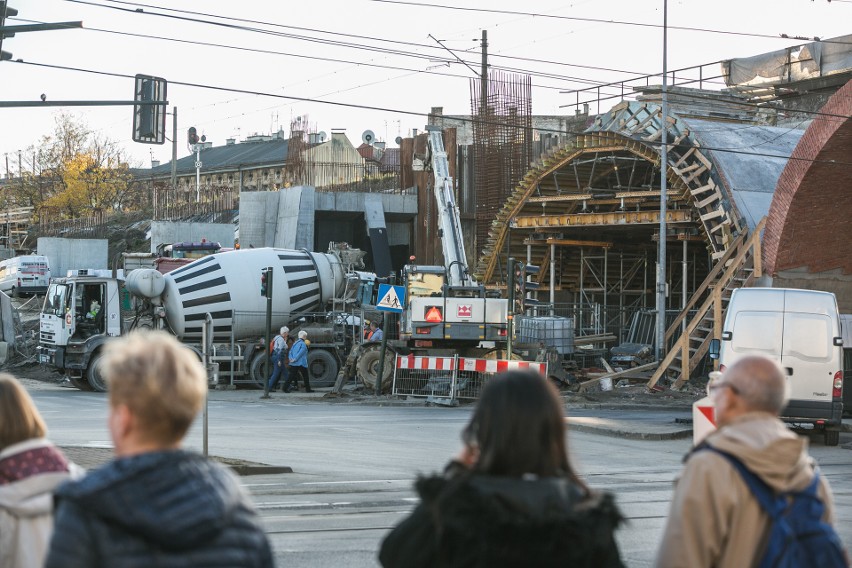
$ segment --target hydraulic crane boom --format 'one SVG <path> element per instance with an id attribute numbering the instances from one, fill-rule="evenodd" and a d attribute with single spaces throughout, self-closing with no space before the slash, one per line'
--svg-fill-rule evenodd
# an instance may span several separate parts
<path id="1" fill-rule="evenodd" d="M 452 178 L 449 174 L 449 167 L 440 127 L 432 126 L 426 126 L 429 136 L 430 163 L 434 178 L 434 192 L 438 208 L 440 233 L 443 253 L 448 274 L 448 286 L 476 286 L 476 282 L 470 274 L 466 257 L 458 207 L 455 203 Z"/>

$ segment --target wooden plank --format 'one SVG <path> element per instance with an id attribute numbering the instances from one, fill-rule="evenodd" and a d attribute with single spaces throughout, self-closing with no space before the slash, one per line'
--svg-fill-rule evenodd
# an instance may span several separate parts
<path id="1" fill-rule="evenodd" d="M 690 193 L 694 196 L 700 193 L 717 189 L 716 184 L 711 180 L 706 184 L 696 188 L 690 189 Z"/>
<path id="2" fill-rule="evenodd" d="M 717 190 L 714 194 L 701 201 L 700 201 L 695 204 L 696 208 L 702 209 L 706 207 L 715 202 L 721 201 L 721 195 Z"/>
<path id="3" fill-rule="evenodd" d="M 581 391 L 593 384 L 597 383 L 604 378 L 619 378 L 639 372 L 654 369 L 657 365 L 657 361 L 618 372 L 607 373 L 593 379 L 580 383 L 580 389 Z"/>

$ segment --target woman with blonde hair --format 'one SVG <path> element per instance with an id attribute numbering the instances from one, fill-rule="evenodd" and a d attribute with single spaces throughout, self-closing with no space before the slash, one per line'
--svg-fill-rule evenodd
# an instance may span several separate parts
<path id="1" fill-rule="evenodd" d="M 542 375 L 529 371 L 511 371 L 488 380 L 470 421 L 462 433 L 463 450 L 445 469 L 444 475 L 422 478 L 415 484 L 422 501 L 415 511 L 389 534 L 382 543 L 379 558 L 385 568 L 404 567 L 563 567 L 615 568 L 623 566 L 613 533 L 623 520 L 610 495 L 591 491 L 571 467 L 566 447 L 564 409 L 556 389 Z"/>
<path id="2" fill-rule="evenodd" d="M 60 450 L 46 439 L 46 426 L 31 398 L 19 382 L 11 375 L 0 373 L 0 568 L 43 566 L 53 527 L 53 490 L 66 480 L 82 476 L 83 470 L 67 460 Z"/>

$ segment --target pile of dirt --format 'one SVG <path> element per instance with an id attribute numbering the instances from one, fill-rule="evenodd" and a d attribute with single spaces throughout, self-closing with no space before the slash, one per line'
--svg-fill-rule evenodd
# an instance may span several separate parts
<path id="1" fill-rule="evenodd" d="M 684 407 L 690 407 L 692 403 L 706 395 L 703 385 L 687 385 L 682 390 L 675 390 L 649 391 L 644 384 L 634 384 L 627 386 L 617 387 L 607 391 L 594 391 L 581 393 L 569 392 L 564 392 L 563 397 L 567 404 L 635 405 L 643 406 Z"/>

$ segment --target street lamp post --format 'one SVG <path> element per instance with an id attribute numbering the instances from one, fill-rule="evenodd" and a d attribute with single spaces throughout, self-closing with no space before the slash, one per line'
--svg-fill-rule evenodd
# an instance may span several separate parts
<path id="1" fill-rule="evenodd" d="M 662 122 L 660 176 L 660 211 L 656 300 L 657 316 L 657 339 L 655 343 L 655 360 L 660 361 L 664 349 L 666 304 L 666 237 L 667 187 L 667 118 L 668 111 L 667 98 L 667 0 L 663 0 L 664 7 L 663 16 L 663 65 L 661 103 Z"/>

